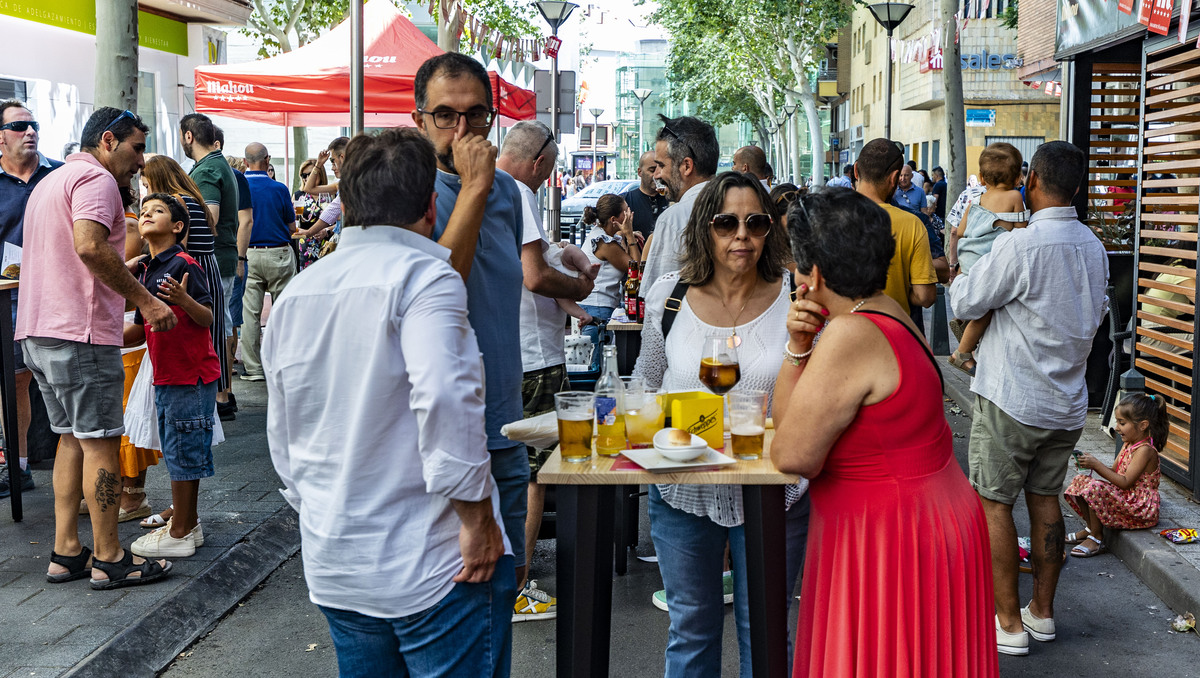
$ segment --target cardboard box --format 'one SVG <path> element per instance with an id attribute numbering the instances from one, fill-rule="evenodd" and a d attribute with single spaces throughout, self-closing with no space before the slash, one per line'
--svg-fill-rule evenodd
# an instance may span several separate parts
<path id="1" fill-rule="evenodd" d="M 688 431 L 705 439 L 709 446 L 719 451 L 724 447 L 724 399 L 720 396 L 701 391 L 666 394 L 666 410 L 671 413 L 672 426 Z"/>

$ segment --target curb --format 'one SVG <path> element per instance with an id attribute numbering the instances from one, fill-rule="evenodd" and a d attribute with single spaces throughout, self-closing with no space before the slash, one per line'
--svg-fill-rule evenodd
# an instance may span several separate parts
<path id="1" fill-rule="evenodd" d="M 1173 610 L 1180 614 L 1191 611 L 1200 611 L 1200 570 L 1166 546 L 1152 530 L 1105 530 L 1105 542 L 1109 549 L 1124 565 Z M 945 385 L 945 395 L 954 401 L 963 411 L 963 415 L 970 419 L 974 400 L 973 394 L 960 383 L 954 380 L 946 380 Z M 1060 497 L 1060 504 L 1066 512 L 1072 511 Z"/>
<path id="2" fill-rule="evenodd" d="M 172 595 L 161 601 L 119 634 L 93 652 L 62 676 L 68 678 L 81 678 L 123 676 L 154 676 L 222 618 L 231 609 L 301 547 L 297 514 L 286 505 L 215 560 L 211 565 Z"/>

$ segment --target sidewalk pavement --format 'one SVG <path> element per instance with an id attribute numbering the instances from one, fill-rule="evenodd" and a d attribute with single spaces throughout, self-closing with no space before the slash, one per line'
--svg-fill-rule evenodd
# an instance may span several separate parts
<path id="1" fill-rule="evenodd" d="M 266 390 L 263 383 L 233 380 L 240 408 L 236 421 L 224 422 L 227 441 L 214 448 L 215 477 L 200 481 L 199 514 L 205 529 L 205 543 L 193 557 L 174 560 L 172 577 L 159 583 L 110 591 L 91 591 L 87 579 L 56 585 L 45 582 L 54 529 L 50 461 L 32 466 L 37 488 L 24 494 L 24 521 L 13 523 L 7 500 L 0 500 L 0 678 L 40 676 L 153 676 L 246 596 L 276 568 L 300 549 L 297 516 L 277 491 L 281 486 L 270 460 L 265 436 Z M 151 507 L 158 512 L 171 504 L 168 477 L 162 461 L 147 472 L 147 491 Z M 120 524 L 121 544 L 126 548 L 144 531 L 136 520 Z M 91 545 L 91 526 L 86 516 L 80 516 L 80 538 Z"/>
<path id="2" fill-rule="evenodd" d="M 1200 528 L 1200 505 L 1192 501 L 1189 492 L 1164 475 L 1160 484 L 1161 505 L 1159 525 L 1154 528 L 1142 530 L 1105 530 L 1104 543 L 1150 589 L 1177 613 L 1191 612 L 1200 615 L 1200 543 L 1177 545 L 1157 534 L 1162 528 Z M 1101 429 L 1099 412 L 1091 411 L 1077 448 L 1111 465 L 1119 449 L 1118 444 Z M 962 410 L 965 416 L 970 417 L 975 396 L 970 390 L 971 377 L 948 364 L 946 356 L 937 358 L 945 379 L 946 393 Z M 1060 501 L 1070 529 L 1082 529 L 1082 521 L 1064 501 Z M 1073 463 L 1062 487 L 1067 488 L 1075 474 Z"/>

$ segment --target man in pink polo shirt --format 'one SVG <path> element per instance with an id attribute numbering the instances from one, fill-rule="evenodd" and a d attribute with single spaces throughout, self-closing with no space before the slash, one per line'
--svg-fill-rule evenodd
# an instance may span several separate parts
<path id="1" fill-rule="evenodd" d="M 84 127 L 80 152 L 68 157 L 64 166 L 41 182 L 30 195 L 25 214 L 25 237 L 15 338 L 21 341 L 26 364 L 34 374 L 46 404 L 52 430 L 62 436 L 54 470 L 56 533 L 47 579 L 55 584 L 91 576 L 92 589 L 109 589 L 155 581 L 169 574 L 169 561 L 147 561 L 120 547 L 117 524 L 121 483 L 118 456 L 120 437 L 124 430 L 122 404 L 124 374 L 121 358 L 125 299 L 135 304 L 155 331 L 166 331 L 178 321 L 168 306 L 135 280 L 124 260 L 125 220 L 120 191 L 144 165 L 146 125 L 133 113 L 105 106 L 95 111 Z M 80 543 L 78 532 L 78 503 L 81 492 L 89 505 L 95 552 Z"/>

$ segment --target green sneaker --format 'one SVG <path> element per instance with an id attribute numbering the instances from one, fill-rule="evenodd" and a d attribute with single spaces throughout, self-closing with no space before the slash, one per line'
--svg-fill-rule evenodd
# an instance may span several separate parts
<path id="1" fill-rule="evenodd" d="M 652 602 L 655 607 L 664 611 L 668 611 L 668 607 L 666 599 L 665 590 L 657 590 L 652 596 Z"/>
<path id="2" fill-rule="evenodd" d="M 732 573 L 729 571 L 723 572 L 723 582 L 724 604 L 728 605 L 733 603 L 734 596 L 734 585 Z"/>

